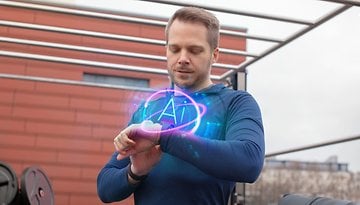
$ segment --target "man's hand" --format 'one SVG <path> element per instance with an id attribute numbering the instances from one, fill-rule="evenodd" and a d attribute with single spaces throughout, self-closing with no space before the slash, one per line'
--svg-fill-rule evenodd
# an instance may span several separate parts
<path id="1" fill-rule="evenodd" d="M 114 139 L 114 143 L 116 150 L 120 153 L 117 157 L 118 160 L 122 159 L 134 154 L 138 153 L 143 152 L 152 148 L 159 143 L 160 133 L 162 127 L 160 124 L 149 121 L 145 121 L 140 124 L 133 124 L 126 128 L 117 135 Z"/>
<path id="2" fill-rule="evenodd" d="M 162 153 L 159 145 L 156 145 L 148 150 L 143 152 L 138 153 L 130 156 L 130 158 L 132 166 L 132 172 L 137 175 L 145 175 L 151 170 L 153 166 L 159 162 Z"/>

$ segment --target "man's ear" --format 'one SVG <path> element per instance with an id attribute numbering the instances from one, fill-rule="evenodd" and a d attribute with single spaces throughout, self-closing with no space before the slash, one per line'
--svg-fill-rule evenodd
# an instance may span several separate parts
<path id="1" fill-rule="evenodd" d="M 212 63 L 216 63 L 218 61 L 219 55 L 219 48 L 217 48 L 219 47 L 215 48 L 212 55 L 213 55 L 213 58 Z"/>

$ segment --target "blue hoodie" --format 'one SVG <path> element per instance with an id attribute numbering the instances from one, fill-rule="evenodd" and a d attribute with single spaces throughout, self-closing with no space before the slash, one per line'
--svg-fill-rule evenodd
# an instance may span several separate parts
<path id="1" fill-rule="evenodd" d="M 145 180 L 136 186 L 129 184 L 127 180 L 127 167 L 130 162 L 129 158 L 121 160 L 116 159 L 117 153 L 113 153 L 110 160 L 100 172 L 97 181 L 99 198 L 104 202 L 120 201 L 134 194 L 135 204 L 140 205 L 183 205 L 192 204 L 227 205 L 229 196 L 234 187 L 236 182 L 244 182 L 251 183 L 255 181 L 260 174 L 263 164 L 265 148 L 264 141 L 264 133 L 260 109 L 252 96 L 248 92 L 229 89 L 223 85 L 218 84 L 194 93 L 170 96 L 154 99 L 139 108 L 134 114 L 129 124 L 140 123 L 144 120 L 150 120 L 161 123 L 165 126 L 172 128 L 181 127 L 181 129 L 171 132 L 164 132 L 160 138 L 160 146 L 163 153 L 161 160 L 150 172 Z M 201 106 L 197 111 L 193 105 L 194 101 Z"/>

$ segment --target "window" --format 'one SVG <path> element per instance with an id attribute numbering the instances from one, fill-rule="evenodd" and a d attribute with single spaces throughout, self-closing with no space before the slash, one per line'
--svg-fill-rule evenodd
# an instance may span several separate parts
<path id="1" fill-rule="evenodd" d="M 132 78 L 128 77 L 111 76 L 107 75 L 95 74 L 84 73 L 83 78 L 84 81 L 87 82 L 97 83 L 102 84 L 119 85 L 137 87 L 148 88 L 149 86 L 149 80 L 147 79 Z"/>

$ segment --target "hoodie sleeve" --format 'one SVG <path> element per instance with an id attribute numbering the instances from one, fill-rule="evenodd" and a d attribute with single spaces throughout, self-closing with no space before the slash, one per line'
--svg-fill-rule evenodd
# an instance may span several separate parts
<path id="1" fill-rule="evenodd" d="M 127 177 L 127 171 L 128 165 L 130 161 L 128 158 L 121 160 L 116 160 L 117 152 L 115 152 L 111 157 L 110 161 L 104 166 L 98 175 L 97 180 L 97 189 L 98 195 L 102 202 L 108 203 L 118 201 L 125 199 L 131 195 L 134 191 L 136 187 L 133 185 L 129 184 Z"/>
<path id="2" fill-rule="evenodd" d="M 122 160 L 117 160 L 116 158 L 118 153 L 115 151 L 108 162 L 101 170 L 98 175 L 97 180 L 97 189 L 98 195 L 101 200 L 106 203 L 118 201 L 128 198 L 136 190 L 136 186 L 129 184 L 127 176 L 127 172 L 130 161 L 130 159 L 126 158 Z M 133 123 L 137 123 L 136 119 L 140 119 L 138 114 L 141 113 L 142 104 L 138 109 L 133 115 L 128 125 Z"/>
<path id="3" fill-rule="evenodd" d="M 265 145 L 264 144 L 264 134 L 260 110 L 254 98 L 248 94 L 234 96 L 226 108 L 227 110 L 226 118 L 224 123 L 225 127 L 225 136 L 218 136 L 217 139 L 226 139 L 224 140 L 217 140 L 205 138 L 205 137 L 179 131 L 161 135 L 160 140 L 161 149 L 165 152 L 186 161 L 201 170 L 205 173 L 221 179 L 242 182 L 254 182 L 260 174 L 263 165 Z"/>

